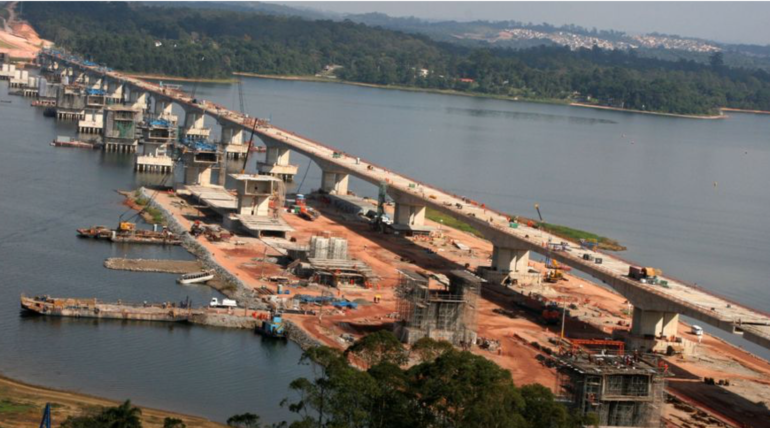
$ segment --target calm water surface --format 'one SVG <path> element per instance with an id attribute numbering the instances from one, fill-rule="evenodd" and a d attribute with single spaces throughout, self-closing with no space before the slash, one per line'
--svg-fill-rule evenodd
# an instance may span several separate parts
<path id="1" fill-rule="evenodd" d="M 74 135 L 74 124 L 61 124 L 42 116 L 42 111 L 29 107 L 29 100 L 7 95 L 6 87 L 0 88 L 0 100 L 12 100 L 12 104 L 0 103 L 0 178 L 0 207 L 3 214 L 0 233 L 0 374 L 32 383 L 73 390 L 120 400 L 128 398 L 139 404 L 204 416 L 222 422 L 235 413 L 253 412 L 274 423 L 292 416 L 278 405 L 281 400 L 289 396 L 288 385 L 293 378 L 310 375 L 308 368 L 297 364 L 302 351 L 292 343 L 262 343 L 261 338 L 247 331 L 146 323 L 100 322 L 69 319 L 27 318 L 19 317 L 19 293 L 98 298 L 105 300 L 144 301 L 180 301 L 189 296 L 196 305 L 205 305 L 212 296 L 222 297 L 206 286 L 178 286 L 175 275 L 105 270 L 102 264 L 106 257 L 193 259 L 184 249 L 114 245 L 76 238 L 74 229 L 93 224 L 115 225 L 126 209 L 115 189 L 129 189 L 158 180 L 157 176 L 133 174 L 131 156 L 76 149 L 52 148 L 48 143 L 57 135 Z"/>
<path id="2" fill-rule="evenodd" d="M 766 286 L 770 261 L 770 189 L 770 117 L 736 114 L 728 120 L 698 121 L 575 108 L 385 90 L 321 83 L 244 79 L 246 110 L 253 115 L 271 118 L 274 123 L 420 179 L 512 213 L 534 216 L 534 203 L 540 203 L 545 220 L 595 232 L 616 239 L 629 248 L 623 256 L 765 311 L 770 303 L 770 287 Z M 0 228 L 0 373 L 34 383 L 76 390 L 224 420 L 236 412 L 254 411 L 273 421 L 288 417 L 276 405 L 286 395 L 290 379 L 308 374 L 308 368 L 296 365 L 301 352 L 295 345 L 266 344 L 248 332 L 178 326 L 19 318 L 17 297 L 21 292 L 131 300 L 180 300 L 189 296 L 199 305 L 217 293 L 206 288 L 177 286 L 172 275 L 108 271 L 101 266 L 104 258 L 114 256 L 190 259 L 185 250 L 125 247 L 75 239 L 74 228 L 92 224 L 114 224 L 125 209 L 114 189 L 130 189 L 153 178 L 132 173 L 130 157 L 78 150 L 54 149 L 47 144 L 56 135 L 73 135 L 73 124 L 58 124 L 0 88 L 0 98 L 13 104 L 0 103 L 0 178 L 0 206 L 4 215 Z M 198 85 L 196 96 L 234 107 L 239 104 L 235 85 Z M 301 191 L 319 187 L 321 171 L 311 164 Z M 357 193 L 374 195 L 377 189 L 353 178 L 351 186 Z M 296 187 L 302 179 L 309 160 L 293 153 L 292 162 L 301 165 Z"/>

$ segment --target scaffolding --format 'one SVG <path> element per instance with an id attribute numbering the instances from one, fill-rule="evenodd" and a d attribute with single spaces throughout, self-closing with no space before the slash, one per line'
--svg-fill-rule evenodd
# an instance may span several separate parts
<path id="1" fill-rule="evenodd" d="M 572 350 L 555 357 L 554 361 L 558 368 L 559 395 L 561 399 L 584 415 L 593 413 L 599 420 L 598 426 L 627 427 L 660 427 L 664 400 L 665 378 L 665 366 L 657 356 L 651 355 L 627 354 L 604 351 L 598 354 Z"/>
<path id="2" fill-rule="evenodd" d="M 400 321 L 398 331 L 402 341 L 411 344 L 424 337 L 428 337 L 438 340 L 445 340 L 457 345 L 474 343 L 476 334 L 477 301 L 482 280 L 466 271 L 452 271 L 449 276 L 449 286 L 431 287 L 429 279 L 413 271 L 400 271 L 400 277 L 397 289 L 397 310 Z"/>

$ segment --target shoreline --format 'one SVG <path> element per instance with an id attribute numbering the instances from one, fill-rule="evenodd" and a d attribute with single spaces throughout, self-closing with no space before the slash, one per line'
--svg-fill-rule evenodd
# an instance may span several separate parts
<path id="1" fill-rule="evenodd" d="M 468 97 L 493 99 L 506 101 L 555 105 L 564 105 L 574 107 L 581 107 L 623 112 L 680 118 L 705 120 L 728 119 L 729 115 L 692 115 L 646 111 L 572 102 L 568 100 L 550 99 L 533 99 L 491 94 L 473 93 L 451 90 L 447 90 L 390 85 L 373 84 L 310 76 L 269 75 L 256 73 L 240 72 L 234 72 L 233 75 L 265 79 L 325 83 L 331 83 L 380 89 L 385 89 L 446 95 L 452 95 Z M 731 108 L 720 108 L 720 111 L 725 111 L 762 114 L 770 114 L 770 111 L 737 109 Z"/>
<path id="2" fill-rule="evenodd" d="M 52 414 L 57 425 L 69 416 L 79 415 L 92 410 L 95 407 L 105 407 L 121 405 L 121 401 L 100 397 L 90 394 L 32 384 L 0 374 L 0 401 L 7 401 L 25 409 L 18 412 L 3 413 L 8 419 L 3 421 L 4 427 L 12 428 L 29 426 L 39 423 L 44 405 L 49 402 L 56 405 L 52 407 Z M 168 417 L 182 419 L 189 427 L 217 428 L 226 426 L 203 417 L 162 410 L 142 405 L 137 405 L 142 411 L 142 421 L 145 428 L 159 428 L 163 426 L 163 418 Z"/>
<path id="3" fill-rule="evenodd" d="M 723 114 L 717 115 L 692 115 L 669 113 L 645 111 L 639 110 L 597 105 L 581 103 L 573 103 L 569 103 L 570 106 L 588 108 L 621 112 L 639 114 L 643 114 L 667 117 L 692 119 L 707 120 L 714 120 L 727 119 L 729 116 Z M 720 110 L 724 110 L 721 107 Z"/>
<path id="4" fill-rule="evenodd" d="M 191 78 L 145 73 L 133 73 L 121 72 L 123 75 L 139 79 L 185 82 L 209 83 L 230 84 L 235 84 L 239 80 L 232 78 Z"/>

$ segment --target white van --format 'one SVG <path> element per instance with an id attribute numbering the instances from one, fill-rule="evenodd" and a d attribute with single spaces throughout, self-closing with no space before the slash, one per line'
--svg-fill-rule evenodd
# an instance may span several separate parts
<path id="1" fill-rule="evenodd" d="M 700 326 L 696 325 L 693 325 L 691 328 L 691 333 L 697 336 L 702 336 L 703 334 L 703 330 Z"/>

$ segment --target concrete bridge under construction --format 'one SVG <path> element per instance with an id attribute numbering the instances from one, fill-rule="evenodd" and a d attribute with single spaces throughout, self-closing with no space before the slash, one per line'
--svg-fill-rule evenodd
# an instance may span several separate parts
<path id="1" fill-rule="evenodd" d="M 680 314 L 732 333 L 741 334 L 747 340 L 770 350 L 770 316 L 674 279 L 662 277 L 669 283 L 666 287 L 643 283 L 628 277 L 630 263 L 612 255 L 589 250 L 555 251 L 552 243 L 560 243 L 562 239 L 544 231 L 522 225 L 511 227 L 509 216 L 429 185 L 270 124 L 212 103 L 195 100 L 188 94 L 124 75 L 96 65 L 88 65 L 79 59 L 45 51 L 42 60 L 54 62 L 75 74 L 86 76 L 94 81 L 130 92 L 129 102 L 146 103 L 146 97 L 154 98 L 156 111 L 170 108 L 171 102 L 180 105 L 186 113 L 184 128 L 193 135 L 203 127 L 203 116 L 211 116 L 222 128 L 220 145 L 244 146 L 243 134 L 252 132 L 263 141 L 267 149 L 265 162 L 258 163 L 259 173 L 285 178 L 295 175 L 298 167 L 289 163 L 291 151 L 307 156 L 319 166 L 323 172 L 321 188 L 331 194 L 347 195 L 349 177 L 353 176 L 376 186 L 386 183 L 388 193 L 395 203 L 394 229 L 406 232 L 419 232 L 427 230 L 424 221 L 428 207 L 467 223 L 482 233 L 493 245 L 492 264 L 486 270 L 490 277 L 500 278 L 528 274 L 530 252 L 538 253 L 590 275 L 611 287 L 626 298 L 634 306 L 631 336 L 655 340 L 676 337 Z M 596 257 L 603 259 L 601 264 L 595 262 Z"/>

